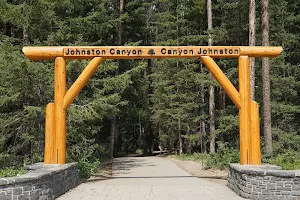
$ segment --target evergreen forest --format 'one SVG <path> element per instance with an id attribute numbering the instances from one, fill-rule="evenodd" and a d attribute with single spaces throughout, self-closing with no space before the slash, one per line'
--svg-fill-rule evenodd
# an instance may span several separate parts
<path id="1" fill-rule="evenodd" d="M 267 10 L 263 7 L 265 0 L 137 0 L 0 0 L 0 170 L 15 166 L 20 166 L 43 161 L 44 148 L 45 106 L 54 99 L 54 61 L 31 61 L 22 54 L 22 46 L 156 46 L 205 46 L 209 45 L 224 46 L 241 46 L 256 45 L 282 46 L 284 50 L 281 56 L 267 60 L 269 71 L 265 71 L 263 58 L 253 60 L 255 71 L 252 75 L 252 98 L 259 103 L 260 111 L 261 143 L 263 162 L 280 165 L 287 169 L 300 168 L 300 5 L 300 1 L 290 0 L 270 0 Z M 100 66 L 67 111 L 67 162 L 77 161 L 91 168 L 92 163 L 108 158 L 139 152 L 149 155 L 160 148 L 165 149 L 173 149 L 182 154 L 210 154 L 210 163 L 225 162 L 239 162 L 239 141 L 238 110 L 217 82 L 211 75 L 199 59 L 144 59 L 140 60 L 105 60 Z M 237 59 L 214 59 L 234 85 L 238 88 Z M 71 86 L 87 64 L 89 60 L 68 60 L 67 65 L 67 89 Z M 254 21 L 249 21 L 250 2 L 254 2 Z M 254 28 L 255 34 L 249 37 L 249 26 Z M 264 84 L 266 78 L 270 86 L 269 94 Z M 268 23 L 264 25 L 264 19 L 268 19 Z M 210 9 L 211 17 L 207 14 Z M 268 35 L 267 41 L 264 32 Z"/>

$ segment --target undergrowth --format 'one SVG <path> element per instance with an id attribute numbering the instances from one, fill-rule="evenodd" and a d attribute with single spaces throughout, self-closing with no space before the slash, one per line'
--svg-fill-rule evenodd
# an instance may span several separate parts
<path id="1" fill-rule="evenodd" d="M 12 166 L 8 167 L 5 168 L 1 169 L 0 170 L 0 178 L 6 177 L 10 177 L 17 176 L 24 174 L 26 170 L 22 167 L 19 167 Z"/>
<path id="2" fill-rule="evenodd" d="M 238 149 L 230 148 L 219 144 L 219 147 L 217 153 L 209 154 L 205 154 L 195 153 L 191 154 L 171 155 L 167 157 L 172 158 L 173 158 L 181 160 L 189 160 L 204 163 L 204 168 L 207 169 L 211 168 L 214 169 L 218 169 L 223 170 L 227 168 L 230 163 L 239 163 L 239 153 Z M 263 163 L 266 163 L 279 166 L 284 170 L 293 170 L 300 169 L 300 156 L 299 152 L 293 151 L 287 151 L 287 152 L 279 154 L 273 157 L 268 159 L 263 156 Z"/>
<path id="3" fill-rule="evenodd" d="M 266 163 L 272 164 L 275 165 L 282 167 L 282 169 L 287 170 L 293 170 L 300 169 L 300 156 L 299 152 L 293 151 L 290 150 L 283 153 L 279 154 L 272 158 L 268 159 L 266 159 Z"/>
<path id="4" fill-rule="evenodd" d="M 86 179 L 90 177 L 90 175 L 96 173 L 100 171 L 100 164 L 104 162 L 104 160 L 102 159 L 98 159 L 91 161 L 90 161 L 87 159 L 82 159 L 78 161 L 79 173 L 79 177 L 82 179 Z"/>

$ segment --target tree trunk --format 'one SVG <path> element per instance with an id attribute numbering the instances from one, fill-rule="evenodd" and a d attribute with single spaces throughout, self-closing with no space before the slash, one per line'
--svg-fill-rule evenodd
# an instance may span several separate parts
<path id="1" fill-rule="evenodd" d="M 181 122 L 179 118 L 178 120 L 178 130 L 179 136 L 178 134 L 179 138 L 179 154 L 182 154 L 183 152 L 182 138 L 181 135 Z"/>
<path id="2" fill-rule="evenodd" d="M 29 44 L 29 39 L 28 28 L 29 27 L 25 26 L 23 28 L 23 43 L 25 44 Z"/>
<path id="3" fill-rule="evenodd" d="M 219 94 L 219 100 L 220 110 L 221 110 L 225 109 L 225 105 L 226 101 L 225 91 L 221 88 L 220 87 Z"/>
<path id="4" fill-rule="evenodd" d="M 273 150 L 272 143 L 271 122 L 271 107 L 270 102 L 271 104 L 270 97 L 270 71 L 269 58 L 263 58 L 262 61 L 262 69 L 263 91 L 263 100 L 264 122 L 264 137 L 266 149 L 266 152 L 268 156 L 272 156 Z M 262 45 L 265 46 L 269 46 L 269 0 L 262 0 Z"/>
<path id="5" fill-rule="evenodd" d="M 255 46 L 256 42 L 255 29 L 255 14 L 256 10 L 255 5 L 255 0 L 250 0 L 249 11 L 249 46 Z M 255 59 L 256 58 L 252 57 L 250 59 L 250 97 L 253 102 L 255 99 Z"/>
<path id="6" fill-rule="evenodd" d="M 215 102 L 214 88 L 212 85 L 210 88 L 210 94 L 209 107 L 210 123 L 210 153 L 215 153 L 215 137 L 216 139 L 215 132 L 215 105 L 214 100 Z"/>
<path id="7" fill-rule="evenodd" d="M 206 148 L 206 134 L 205 125 L 205 121 L 202 117 L 200 120 L 200 126 L 199 128 L 200 130 L 199 133 L 200 131 L 201 153 L 207 153 Z M 204 86 L 201 86 L 201 91 L 199 92 L 201 92 L 200 96 L 201 96 L 201 115 L 203 118 L 205 111 L 203 107 L 205 105 L 205 101 Z M 200 65 L 200 69 L 202 74 L 204 73 L 203 66 L 202 62 Z"/>
<path id="8" fill-rule="evenodd" d="M 110 148 L 109 157 L 112 158 L 113 158 L 113 154 L 115 147 L 115 145 L 117 142 L 118 137 L 117 132 L 117 117 L 116 115 L 112 117 L 111 124 L 111 137 Z M 122 45 L 122 38 L 123 28 L 122 21 L 119 22 L 118 33 L 118 42 L 117 42 L 119 46 Z M 120 19 L 124 11 L 124 0 L 120 0 Z M 115 74 L 116 76 L 119 74 L 119 70 L 122 62 L 118 61 L 119 68 L 116 70 Z"/>
<path id="9" fill-rule="evenodd" d="M 145 75 L 147 78 L 149 82 L 149 84 L 147 90 L 144 92 L 146 93 L 145 97 L 147 100 L 147 111 L 150 112 L 150 98 L 149 94 L 153 94 L 151 86 L 151 80 L 149 75 L 151 74 L 152 62 L 152 60 L 150 59 L 148 59 L 147 64 L 147 69 L 145 71 Z M 149 133 L 150 139 L 150 153 L 152 156 L 154 149 L 154 144 L 155 136 L 152 127 L 151 121 L 148 117 L 147 122 L 147 128 Z"/>
<path id="10" fill-rule="evenodd" d="M 212 29 L 212 5 L 211 0 L 207 0 L 207 12 L 208 28 L 208 37 L 209 35 L 208 42 L 208 46 L 212 46 L 212 37 L 211 33 Z"/>
<path id="11" fill-rule="evenodd" d="M 113 158 L 114 152 L 114 143 L 115 139 L 116 125 L 116 117 L 113 117 L 111 121 L 111 132 L 110 130 L 111 134 L 110 141 L 109 156 L 108 154 L 109 158 Z"/>
<path id="12" fill-rule="evenodd" d="M 215 153 L 215 91 L 214 86 L 210 86 L 209 97 L 209 107 L 210 125 L 210 153 Z M 212 38 L 211 34 L 212 26 L 212 5 L 211 0 L 207 0 L 207 10 L 208 28 L 209 37 L 208 40 L 208 46 L 212 46 Z M 211 79 L 213 78 L 211 74 Z"/>
<path id="13" fill-rule="evenodd" d="M 121 20 L 119 23 L 118 38 L 118 45 L 122 45 L 122 41 L 123 29 L 123 25 Z M 121 18 L 124 12 L 124 0 L 120 0 L 120 8 L 119 12 L 120 14 L 120 18 Z"/>

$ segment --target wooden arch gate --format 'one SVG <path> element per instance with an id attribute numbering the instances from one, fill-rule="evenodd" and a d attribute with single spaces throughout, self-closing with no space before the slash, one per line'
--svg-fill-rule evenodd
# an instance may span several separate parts
<path id="1" fill-rule="evenodd" d="M 282 51 L 282 47 L 265 47 L 231 46 L 134 46 L 103 46 L 99 47 L 95 46 L 68 46 L 64 47 L 24 47 L 23 52 L 25 56 L 32 60 L 55 60 L 54 80 L 54 103 L 49 103 L 46 108 L 45 143 L 44 164 L 66 164 L 66 110 L 70 105 L 95 71 L 103 59 L 133 59 L 174 58 L 200 58 L 211 73 L 216 79 L 239 110 L 240 160 L 240 164 L 245 165 L 261 165 L 259 114 L 258 104 L 254 101 L 250 101 L 250 76 L 249 57 L 277 57 Z M 92 59 L 70 88 L 66 91 L 66 59 Z M 238 58 L 238 91 L 214 61 L 213 58 Z"/>

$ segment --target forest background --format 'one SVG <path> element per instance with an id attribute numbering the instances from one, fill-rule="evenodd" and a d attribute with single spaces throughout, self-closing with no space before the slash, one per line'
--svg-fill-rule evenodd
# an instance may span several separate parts
<path id="1" fill-rule="evenodd" d="M 162 45 L 179 46 L 200 45 L 207 46 L 210 39 L 213 45 L 242 46 L 249 46 L 249 0 L 220 0 L 212 1 L 212 27 L 208 29 L 207 0 L 8 0 L 0 0 L 0 169 L 6 169 L 42 161 L 44 150 L 45 106 L 53 100 L 54 66 L 53 61 L 30 62 L 21 52 L 22 47 L 27 45 L 34 46 L 83 45 L 89 46 L 140 45 Z M 93 169 L 93 163 L 97 163 L 104 158 L 138 152 L 149 154 L 160 147 L 174 149 L 186 154 L 197 153 L 205 154 L 211 166 L 223 166 L 230 162 L 239 162 L 238 110 L 198 59 L 154 59 L 152 60 L 122 60 L 118 61 L 106 60 L 99 68 L 70 107 L 67 118 L 67 162 L 78 161 L 88 170 Z M 269 6 L 269 43 L 273 46 L 281 46 L 285 49 L 280 56 L 270 60 L 270 68 L 271 102 L 266 102 L 271 108 L 271 142 L 271 151 L 265 148 L 266 144 L 263 106 L 264 102 L 263 81 L 262 59 L 255 59 L 255 100 L 260 104 L 262 153 L 264 162 L 280 165 L 287 169 L 300 168 L 300 9 L 300 1 L 288 0 L 272 0 Z M 232 83 L 237 87 L 237 59 L 215 59 Z M 67 61 L 67 87 L 71 86 L 89 61 Z M 256 1 L 255 24 L 255 37 L 257 46 L 262 45 L 262 1 Z"/>

